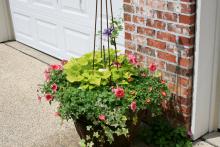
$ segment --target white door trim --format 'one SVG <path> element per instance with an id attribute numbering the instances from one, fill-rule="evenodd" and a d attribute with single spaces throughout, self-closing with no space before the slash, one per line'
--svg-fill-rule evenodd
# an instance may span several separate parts
<path id="1" fill-rule="evenodd" d="M 216 116 L 215 112 L 216 113 L 214 105 L 216 104 L 216 93 L 215 93 L 217 74 L 217 65 L 214 63 L 218 63 L 218 55 L 216 51 L 217 47 L 216 40 L 217 35 L 216 31 L 217 25 L 216 27 L 217 22 L 216 20 L 217 16 L 217 12 L 218 0 L 213 0 L 209 1 L 205 0 L 197 0 L 197 12 L 196 35 L 196 47 L 195 51 L 194 74 L 194 84 L 193 101 L 192 120 L 192 124 L 191 128 L 193 135 L 193 139 L 197 139 L 206 133 L 212 131 L 216 129 L 214 117 Z"/>

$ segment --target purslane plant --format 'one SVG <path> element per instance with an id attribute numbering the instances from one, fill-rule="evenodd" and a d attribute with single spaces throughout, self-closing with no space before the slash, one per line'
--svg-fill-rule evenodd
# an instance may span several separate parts
<path id="1" fill-rule="evenodd" d="M 110 66 L 106 64 L 109 60 L 109 58 L 103 59 L 100 52 L 95 53 L 94 69 L 93 66 L 93 54 L 91 53 L 85 55 L 79 58 L 74 58 L 69 61 L 65 61 L 60 65 L 51 65 L 45 72 L 45 80 L 44 84 L 40 86 L 39 101 L 43 97 L 50 103 L 56 101 L 60 103 L 56 114 L 60 116 L 63 119 L 76 121 L 83 118 L 88 122 L 87 131 L 91 132 L 80 143 L 81 146 L 94 146 L 94 140 L 104 144 L 106 139 L 109 143 L 113 143 L 115 135 L 120 136 L 122 135 L 129 136 L 129 130 L 127 124 L 128 121 L 132 121 L 135 125 L 138 120 L 138 112 L 144 110 L 148 110 L 155 116 L 161 114 L 161 103 L 169 98 L 169 91 L 167 87 L 166 82 L 162 80 L 155 64 L 151 64 L 148 68 L 144 68 L 140 67 L 135 55 L 131 54 L 127 56 L 125 55 L 119 55 L 117 62 L 115 59 L 115 51 L 110 49 Z M 98 127 L 100 129 L 94 129 Z"/>

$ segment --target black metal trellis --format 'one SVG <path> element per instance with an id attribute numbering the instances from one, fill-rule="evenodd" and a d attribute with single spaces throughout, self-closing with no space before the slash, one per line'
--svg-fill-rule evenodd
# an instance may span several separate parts
<path id="1" fill-rule="evenodd" d="M 100 0 L 100 41 L 101 57 L 104 58 L 104 64 L 106 67 L 106 49 L 104 44 L 103 46 L 103 0 Z M 106 10 L 106 29 L 110 29 L 111 26 L 114 31 L 115 27 L 113 22 L 114 20 L 113 11 L 112 0 L 105 0 L 106 2 L 105 10 Z M 98 6 L 99 0 L 96 0 L 95 19 L 94 37 L 93 55 L 93 69 L 95 68 L 95 64 L 96 46 L 96 40 L 97 34 L 96 36 L 97 31 L 97 27 L 98 11 Z M 108 64 L 110 70 L 111 68 L 111 63 L 110 46 L 110 37 L 111 36 L 107 35 L 107 48 Z M 115 57 L 116 63 L 118 60 L 117 53 L 117 49 L 116 38 L 114 37 L 112 38 L 115 51 Z M 112 22 L 110 27 L 109 20 L 109 3 L 110 5 L 111 16 L 111 20 Z M 116 64 L 117 66 L 118 68 L 118 64 Z"/>

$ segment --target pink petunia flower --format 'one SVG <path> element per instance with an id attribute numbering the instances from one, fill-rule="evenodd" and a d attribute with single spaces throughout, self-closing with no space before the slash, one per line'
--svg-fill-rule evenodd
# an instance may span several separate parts
<path id="1" fill-rule="evenodd" d="M 166 84 L 166 81 L 165 80 L 161 80 L 162 85 L 163 84 Z"/>
<path id="2" fill-rule="evenodd" d="M 54 116 L 59 117 L 61 116 L 59 112 L 55 112 L 54 115 Z"/>
<path id="3" fill-rule="evenodd" d="M 161 92 L 162 96 L 166 97 L 167 95 L 165 91 L 163 91 Z"/>
<path id="4" fill-rule="evenodd" d="M 48 69 L 44 71 L 44 75 L 46 82 L 49 82 L 50 80 L 50 70 Z"/>
<path id="5" fill-rule="evenodd" d="M 104 121 L 106 120 L 106 116 L 102 114 L 100 115 L 99 116 L 99 120 Z"/>
<path id="6" fill-rule="evenodd" d="M 157 68 L 156 64 L 153 63 L 149 65 L 149 69 L 151 72 L 155 72 Z"/>
<path id="7" fill-rule="evenodd" d="M 52 101 L 53 100 L 53 96 L 51 94 L 47 93 L 46 95 L 45 93 L 45 97 L 47 101 Z"/>
<path id="8" fill-rule="evenodd" d="M 55 93 L 57 91 L 58 87 L 55 83 L 52 85 L 51 84 L 51 88 Z"/>
<path id="9" fill-rule="evenodd" d="M 133 101 L 130 106 L 131 109 L 134 113 L 136 111 L 137 107 L 136 103 L 137 102 Z"/>
<path id="10" fill-rule="evenodd" d="M 120 99 L 121 98 L 125 96 L 125 93 L 123 88 L 118 87 L 112 91 L 114 92 L 116 97 Z"/>
<path id="11" fill-rule="evenodd" d="M 42 97 L 38 95 L 38 97 L 37 97 L 39 102 L 41 102 Z"/>
<path id="12" fill-rule="evenodd" d="M 130 63 L 133 64 L 137 64 L 138 63 L 137 60 L 136 56 L 132 54 L 129 54 L 128 57 Z"/>
<path id="13" fill-rule="evenodd" d="M 50 65 L 50 68 L 53 70 L 62 70 L 62 66 L 60 65 Z"/>

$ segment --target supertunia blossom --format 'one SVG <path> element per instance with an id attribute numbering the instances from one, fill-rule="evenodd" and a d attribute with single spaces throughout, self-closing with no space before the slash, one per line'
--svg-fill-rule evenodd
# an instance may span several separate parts
<path id="1" fill-rule="evenodd" d="M 50 65 L 50 69 L 55 70 L 62 70 L 62 66 L 60 65 Z"/>
<path id="2" fill-rule="evenodd" d="M 151 72 L 155 72 L 157 69 L 157 68 L 156 64 L 153 63 L 149 65 L 149 69 Z"/>
<path id="3" fill-rule="evenodd" d="M 163 91 L 161 92 L 162 96 L 166 97 L 167 95 L 165 91 Z"/>
<path id="4" fill-rule="evenodd" d="M 46 95 L 45 93 L 45 97 L 47 101 L 52 101 L 53 100 L 53 96 L 51 94 L 47 93 Z"/>
<path id="5" fill-rule="evenodd" d="M 133 64 L 137 64 L 138 63 L 137 60 L 136 56 L 132 54 L 129 54 L 128 57 L 130 63 Z"/>
<path id="6" fill-rule="evenodd" d="M 115 94 L 116 97 L 119 98 L 119 99 L 124 97 L 125 95 L 124 89 L 120 87 L 116 87 L 118 88 L 112 90 Z"/>
<path id="7" fill-rule="evenodd" d="M 51 84 L 51 88 L 55 93 L 57 91 L 58 87 L 55 83 L 52 85 Z"/>
<path id="8" fill-rule="evenodd" d="M 136 102 L 134 100 L 130 105 L 131 110 L 134 112 L 136 111 L 137 107 Z"/>
<path id="9" fill-rule="evenodd" d="M 99 116 L 99 120 L 104 121 L 106 120 L 106 116 L 102 114 L 100 115 Z"/>

